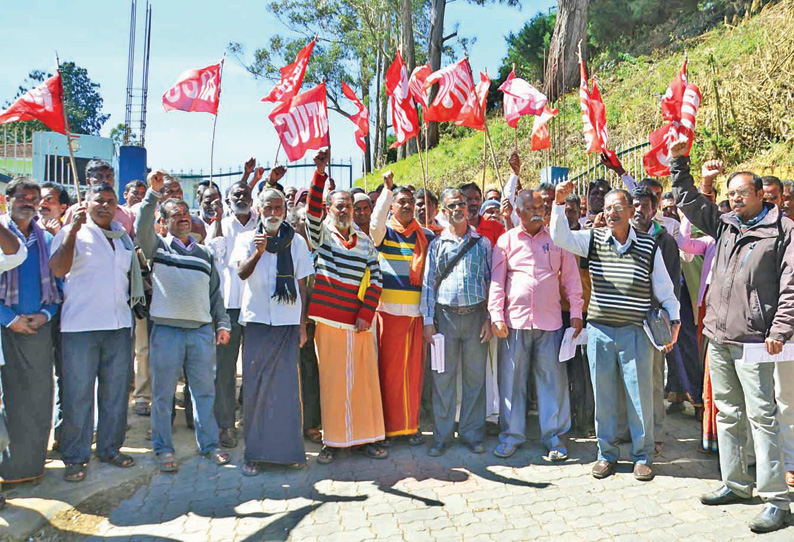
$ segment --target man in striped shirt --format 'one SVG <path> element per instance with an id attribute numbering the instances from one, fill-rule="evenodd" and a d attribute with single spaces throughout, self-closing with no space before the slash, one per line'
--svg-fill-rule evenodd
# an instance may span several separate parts
<path id="1" fill-rule="evenodd" d="M 394 188 L 393 174 L 389 171 L 383 176 L 384 188 L 376 203 L 370 226 L 370 233 L 378 251 L 378 257 L 383 279 L 383 290 L 377 312 L 379 370 L 386 437 L 407 436 L 410 445 L 420 445 L 424 440 L 419 430 L 419 413 L 426 347 L 422 339 L 423 321 L 419 310 L 423 276 L 429 241 L 434 237 L 431 231 L 422 228 L 414 217 L 415 205 L 414 194 L 406 187 Z M 387 219 L 387 211 L 391 209 L 391 218 Z"/>
<path id="2" fill-rule="evenodd" d="M 654 476 L 652 468 L 654 445 L 653 392 L 653 346 L 642 327 L 654 297 L 667 312 L 673 324 L 672 343 L 663 346 L 668 351 L 676 341 L 679 328 L 679 304 L 661 254 L 653 237 L 637 230 L 629 223 L 634 213 L 632 196 L 624 190 L 613 189 L 605 196 L 603 213 L 607 226 L 583 231 L 571 231 L 565 213 L 565 198 L 574 191 L 572 181 L 558 184 L 551 222 L 551 236 L 557 246 L 583 257 L 588 257 L 592 288 L 587 324 L 588 342 L 587 350 L 595 398 L 595 424 L 598 443 L 598 460 L 591 471 L 595 478 L 604 478 L 613 474 L 621 450 L 615 444 L 619 412 L 617 396 L 625 390 L 629 425 L 632 441 L 631 458 L 635 465 L 634 477 L 642 482 L 652 480 Z"/>
<path id="3" fill-rule="evenodd" d="M 309 191 L 307 214 L 307 225 L 315 266 L 315 284 L 307 316 L 316 322 L 315 343 L 320 374 L 321 410 L 324 446 L 318 458 L 319 463 L 331 463 L 337 448 L 355 447 L 370 457 L 380 459 L 387 457 L 387 452 L 376 444 L 385 437 L 375 341 L 371 328 L 381 294 L 382 284 L 376 249 L 369 237 L 352 226 L 353 201 L 348 191 L 330 190 L 326 196 L 327 218 L 323 221 L 323 193 L 328 176 L 325 172 L 330 156 L 327 150 L 321 150 L 314 157 L 316 169 Z"/>
<path id="4" fill-rule="evenodd" d="M 469 225 L 466 214 L 467 202 L 463 192 L 456 188 L 446 188 L 440 196 L 450 226 L 430 243 L 421 298 L 421 311 L 424 318 L 424 338 L 433 345 L 436 328 L 444 337 L 444 367 L 433 374 L 434 444 L 428 454 L 435 457 L 444 454 L 453 435 L 456 409 L 456 381 L 458 370 L 462 375 L 462 397 L 458 432 L 461 439 L 473 453 L 484 453 L 486 406 L 485 384 L 487 344 L 491 337 L 491 324 L 486 305 L 491 269 L 492 248 L 489 240 L 478 233 Z"/>

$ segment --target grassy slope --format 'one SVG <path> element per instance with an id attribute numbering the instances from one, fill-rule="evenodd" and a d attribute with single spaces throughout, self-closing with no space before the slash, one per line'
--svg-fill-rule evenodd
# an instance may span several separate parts
<path id="1" fill-rule="evenodd" d="M 606 105 L 612 148 L 641 139 L 662 123 L 659 102 L 668 85 L 680 68 L 686 50 L 689 57 L 689 80 L 699 86 L 703 95 L 692 156 L 696 165 L 706 159 L 719 156 L 728 162 L 730 168 L 742 167 L 755 170 L 758 174 L 773 174 L 783 177 L 794 177 L 794 123 L 790 109 L 794 75 L 790 69 L 794 61 L 790 55 L 794 41 L 794 0 L 786 0 L 735 27 L 723 26 L 674 47 L 672 51 L 639 58 L 627 58 L 610 70 L 595 74 Z M 429 183 L 432 188 L 474 180 L 481 183 L 483 172 L 483 133 L 459 129 L 442 138 L 440 145 L 429 153 Z M 557 162 L 571 166 L 574 171 L 586 164 L 577 96 L 574 91 L 555 104 L 561 111 L 556 120 L 560 154 Z M 514 147 L 514 131 L 505 123 L 500 111 L 489 117 L 489 127 L 501 174 L 505 179 L 508 173 L 507 158 Z M 531 119 L 521 119 L 518 130 L 518 145 L 530 182 L 537 182 L 544 153 L 529 151 Z M 400 183 L 422 184 L 422 172 L 417 155 L 385 167 L 392 170 Z M 486 185 L 496 184 L 489 154 L 486 172 Z M 714 89 L 720 94 L 722 134 L 718 134 L 718 114 Z M 379 181 L 381 171 L 367 175 L 369 187 Z M 709 60 L 712 56 L 714 60 L 713 70 Z"/>

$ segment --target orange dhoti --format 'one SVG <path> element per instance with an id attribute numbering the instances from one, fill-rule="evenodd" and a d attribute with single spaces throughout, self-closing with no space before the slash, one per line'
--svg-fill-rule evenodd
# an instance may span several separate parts
<path id="1" fill-rule="evenodd" d="M 319 368 L 321 411 L 324 444 L 331 447 L 348 447 L 384 440 L 384 423 L 374 339 L 371 331 L 363 332 L 335 327 L 318 321 L 316 325 L 315 344 Z"/>
<path id="2" fill-rule="evenodd" d="M 423 340 L 423 317 L 397 316 L 377 311 L 378 327 L 378 349 L 380 382 L 386 437 L 416 434 L 419 428 L 419 413 L 425 363 L 426 346 Z"/>

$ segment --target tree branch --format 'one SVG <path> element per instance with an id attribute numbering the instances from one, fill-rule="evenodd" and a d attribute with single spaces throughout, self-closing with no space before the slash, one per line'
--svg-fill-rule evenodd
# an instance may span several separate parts
<path id="1" fill-rule="evenodd" d="M 449 35 L 442 38 L 442 43 L 443 43 L 457 36 L 458 32 L 456 31 Z"/>

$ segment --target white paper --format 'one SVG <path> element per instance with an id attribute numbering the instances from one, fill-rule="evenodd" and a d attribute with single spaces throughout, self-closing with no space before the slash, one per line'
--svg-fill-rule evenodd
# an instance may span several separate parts
<path id="1" fill-rule="evenodd" d="M 657 345 L 654 338 L 652 333 L 647 323 L 648 322 L 643 322 L 643 328 L 650 341 L 654 347 L 656 349 L 660 351 L 664 351 L 664 345 Z"/>
<path id="2" fill-rule="evenodd" d="M 739 362 L 749 364 L 777 362 L 784 362 L 794 360 L 794 343 L 790 342 L 784 344 L 783 349 L 778 355 L 770 355 L 767 351 L 765 343 L 743 344 L 743 355 Z"/>
<path id="3" fill-rule="evenodd" d="M 439 373 L 443 373 L 445 370 L 445 343 L 443 334 L 437 333 L 432 336 L 433 340 L 431 347 L 431 369 Z"/>
<path id="4" fill-rule="evenodd" d="M 587 332 L 584 328 L 576 339 L 572 338 L 576 330 L 570 327 L 565 330 L 559 354 L 559 361 L 564 362 L 574 357 L 576 353 L 577 346 L 587 344 Z"/>

